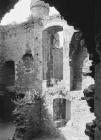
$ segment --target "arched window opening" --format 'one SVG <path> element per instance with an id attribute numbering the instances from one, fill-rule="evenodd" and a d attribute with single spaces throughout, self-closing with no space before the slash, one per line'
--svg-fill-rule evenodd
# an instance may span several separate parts
<path id="1" fill-rule="evenodd" d="M 62 34 L 63 30 L 63 27 L 59 26 L 53 26 L 51 27 L 50 27 L 43 31 L 43 80 L 46 80 L 47 82 L 47 86 L 50 87 L 48 86 L 53 86 L 58 81 L 63 80 L 63 32 Z"/>

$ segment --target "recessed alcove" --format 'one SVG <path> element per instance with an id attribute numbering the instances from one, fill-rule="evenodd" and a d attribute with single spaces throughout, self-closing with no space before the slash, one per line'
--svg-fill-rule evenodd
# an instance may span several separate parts
<path id="1" fill-rule="evenodd" d="M 8 61 L 6 61 L 3 66 L 2 71 L 3 72 L 2 77 L 2 81 L 4 82 L 2 82 L 6 87 L 9 86 L 14 86 L 15 80 L 15 66 L 14 61 L 10 60 Z"/>
<path id="2" fill-rule="evenodd" d="M 46 80 L 47 82 L 47 87 L 53 86 L 57 80 L 58 81 L 63 80 L 63 46 L 60 47 L 60 41 L 59 32 L 62 32 L 63 31 L 63 27 L 59 26 L 53 26 L 51 27 L 50 27 L 44 30 L 42 35 L 43 49 L 43 80 Z"/>

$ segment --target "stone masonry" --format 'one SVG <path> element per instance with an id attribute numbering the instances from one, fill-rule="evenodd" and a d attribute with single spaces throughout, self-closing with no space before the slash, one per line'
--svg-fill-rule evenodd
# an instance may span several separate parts
<path id="1" fill-rule="evenodd" d="M 16 94 L 23 94 L 25 95 L 31 93 L 35 94 L 35 92 L 39 92 L 41 94 L 45 95 L 46 100 L 48 109 L 52 116 L 54 115 L 53 103 L 54 99 L 62 99 L 58 101 L 64 104 L 66 109 L 65 114 L 65 119 L 67 122 L 70 118 L 70 91 L 76 76 L 76 67 L 80 70 L 82 76 L 82 70 L 81 66 L 83 65 L 83 61 L 81 63 L 81 56 L 83 60 L 87 57 L 87 53 L 84 48 L 82 48 L 72 56 L 72 66 L 70 66 L 71 57 L 70 56 L 70 43 L 73 35 L 75 31 L 73 27 L 68 25 L 66 21 L 62 19 L 60 15 L 53 16 L 49 17 L 49 5 L 41 1 L 35 1 L 33 0 L 31 4 L 31 10 L 32 14 L 31 17 L 28 21 L 21 24 L 14 25 L 0 26 L 0 95 L 6 94 L 7 90 L 11 92 L 16 92 Z M 63 38 L 62 45 L 60 47 L 61 38 L 62 37 L 58 34 L 61 33 Z M 76 78 L 78 83 L 77 87 L 82 80 Z M 75 58 L 78 54 L 78 59 L 76 60 Z M 41 7 L 41 11 L 42 12 L 37 8 Z M 9 72 L 12 71 L 12 73 Z M 74 85 L 75 87 L 75 82 Z"/>

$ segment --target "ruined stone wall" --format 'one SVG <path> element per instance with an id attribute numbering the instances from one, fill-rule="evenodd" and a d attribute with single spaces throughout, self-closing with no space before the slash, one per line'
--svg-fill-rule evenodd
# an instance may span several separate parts
<path id="1" fill-rule="evenodd" d="M 70 96 L 68 90 L 69 92 L 70 86 L 70 77 L 69 60 L 69 44 L 71 36 L 71 35 L 66 28 L 64 31 L 62 28 L 63 34 L 63 45 L 60 49 L 58 45 L 57 46 L 56 48 L 54 43 L 51 43 L 51 39 L 52 35 L 54 35 L 52 31 L 56 34 L 59 31 L 60 31 L 60 26 L 53 26 L 53 28 L 51 27 L 49 31 L 48 29 L 43 32 L 43 61 L 44 59 L 43 64 L 44 64 L 43 71 L 44 79 L 46 83 L 43 83 L 43 93 L 44 93 L 48 111 L 52 116 L 54 119 L 54 115 L 56 116 L 57 109 L 55 108 L 59 108 L 59 104 L 61 107 L 61 101 L 62 99 L 66 100 L 65 108 L 62 111 L 60 108 L 62 114 L 63 112 L 63 111 L 66 107 L 65 117 L 64 121 L 68 122 L 69 121 L 71 116 L 70 109 Z M 52 68 L 53 66 L 52 72 L 53 70 L 52 84 L 51 86 L 47 86 L 47 75 L 46 75 L 48 70 L 48 66 L 50 47 L 52 48 L 52 56 L 53 62 L 51 66 Z M 57 100 L 60 101 L 60 102 L 56 103 L 53 102 Z M 62 120 L 60 117 L 59 119 L 62 121 Z M 55 30 L 58 31 L 56 32 L 54 31 Z M 51 29 L 54 29 L 53 31 Z M 55 41 L 60 41 L 58 40 L 57 40 Z M 59 42 L 56 43 L 59 44 Z M 49 34 L 50 33 L 52 34 Z"/>
<path id="2" fill-rule="evenodd" d="M 15 65 L 15 85 L 17 89 L 17 92 L 24 92 L 31 89 L 36 88 L 37 90 L 41 90 L 42 74 L 42 46 L 41 41 L 42 41 L 41 37 L 42 29 L 42 25 L 40 21 L 35 21 L 37 22 L 29 22 L 18 25 L 7 26 L 3 28 L 4 32 L 4 37 L 1 41 L 3 45 L 3 54 L 4 60 L 5 62 L 10 60 L 14 61 Z M 24 63 L 23 56 L 26 54 L 31 54 L 32 56 L 32 60 L 25 60 L 25 62 Z M 30 64 L 30 68 L 29 66 Z"/>
<path id="3" fill-rule="evenodd" d="M 92 77 L 84 76 L 84 72 L 85 74 L 90 72 L 90 69 L 89 69 L 91 65 L 90 63 L 92 62 L 89 60 L 89 55 L 87 51 L 86 45 L 84 39 L 80 38 L 82 37 L 82 34 L 79 32 L 75 33 L 74 33 L 74 34 L 71 41 L 70 46 L 70 53 L 69 53 L 71 61 L 70 62 L 71 75 L 70 73 L 71 80 L 71 90 L 81 90 L 87 87 L 86 81 L 87 82 L 88 82 L 89 85 L 93 83 L 93 80 L 90 78 Z"/>
<path id="4" fill-rule="evenodd" d="M 76 51 L 73 57 L 72 65 L 73 73 L 71 75 L 73 74 L 73 85 L 72 89 L 75 90 L 82 90 L 88 87 L 89 85 L 94 84 L 94 79 L 93 81 L 92 77 L 88 76 L 85 76 L 86 73 L 90 73 L 91 60 L 90 62 L 89 57 L 89 55 L 87 51 L 87 49 L 84 45 L 83 47 L 80 46 L 79 50 Z"/>
<path id="5" fill-rule="evenodd" d="M 95 100 L 94 104 L 94 108 L 95 112 L 94 111 L 96 118 L 96 122 L 97 126 L 95 130 L 96 130 L 95 136 L 95 140 L 100 140 L 101 136 L 100 127 L 101 129 L 101 118 L 100 120 L 101 116 L 101 63 L 98 63 L 95 67 L 95 98 L 94 102 Z"/>
<path id="6" fill-rule="evenodd" d="M 4 58 L 4 62 L 3 64 L 8 61 L 13 61 L 15 66 L 15 82 L 13 86 L 10 86 L 6 87 L 10 90 L 11 90 L 15 89 L 17 93 L 30 94 L 30 92 L 35 92 L 34 89 L 38 91 L 38 92 L 42 92 L 42 86 L 43 80 L 47 80 L 47 76 L 53 74 L 54 78 L 58 79 L 59 81 L 58 82 L 54 84 L 54 81 L 52 81 L 54 86 L 51 89 L 47 88 L 48 91 L 50 89 L 50 94 L 46 92 L 46 100 L 48 103 L 50 112 L 52 115 L 53 109 L 53 99 L 56 98 L 66 98 L 68 101 L 67 95 L 68 95 L 67 91 L 69 90 L 70 84 L 70 79 L 69 58 L 69 44 L 71 37 L 73 33 L 69 33 L 68 28 L 67 30 L 67 25 L 64 26 L 66 26 L 63 34 L 64 38 L 63 48 L 55 52 L 55 50 L 57 50 L 57 48 L 54 49 L 54 46 L 51 41 L 53 35 L 57 32 L 63 30 L 62 20 L 60 19 L 59 18 L 61 25 L 57 25 L 56 20 L 54 24 L 49 21 L 49 25 L 53 26 L 52 27 L 52 32 L 54 33 L 50 34 L 51 30 L 47 33 L 47 31 L 45 32 L 44 26 L 48 27 L 46 25 L 42 25 L 40 20 L 30 21 L 26 22 L 28 23 L 23 23 L 19 25 L 13 25 L 2 27 L 4 34 L 1 34 L 4 36 L 2 40 L 1 41 L 3 45 L 3 51 L 2 49 L 3 54 L 2 58 Z M 66 119 L 71 117 L 67 117 L 67 113 L 68 114 L 66 111 Z M 50 66 L 48 68 L 48 61 Z M 53 59 L 49 59 L 52 58 L 53 56 Z M 45 93 L 44 90 L 43 93 Z M 60 68 L 61 65 L 61 70 Z"/>
<path id="7" fill-rule="evenodd" d="M 83 49 L 80 45 L 74 54 L 72 59 L 72 63 L 73 75 L 73 85 L 72 89 L 75 90 L 81 90 L 82 88 L 82 84 L 83 78 L 82 80 L 83 76 L 82 78 L 83 72 L 82 74 L 83 70 L 83 63 L 87 56 L 87 52 L 86 48 L 83 47 Z"/>

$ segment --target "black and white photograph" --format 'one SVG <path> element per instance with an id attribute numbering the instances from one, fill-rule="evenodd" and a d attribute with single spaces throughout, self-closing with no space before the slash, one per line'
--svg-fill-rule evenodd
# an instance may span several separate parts
<path id="1" fill-rule="evenodd" d="M 0 0 L 0 140 L 101 140 L 101 75 L 101 27 L 101 5 L 99 0 Z"/>

